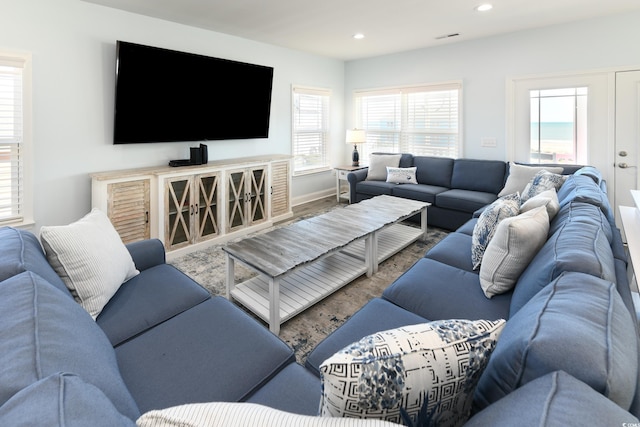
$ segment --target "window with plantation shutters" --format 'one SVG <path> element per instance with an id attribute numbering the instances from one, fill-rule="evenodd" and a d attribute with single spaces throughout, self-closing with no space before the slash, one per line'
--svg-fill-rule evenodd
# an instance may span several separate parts
<path id="1" fill-rule="evenodd" d="M 356 127 L 366 130 L 366 142 L 361 149 L 363 159 L 373 152 L 387 152 L 410 153 L 418 155 L 449 157 L 455 158 L 461 156 L 461 83 L 455 82 L 445 84 L 391 88 L 355 92 Z"/>
<path id="2" fill-rule="evenodd" d="M 329 112 L 330 90 L 293 86 L 293 117 L 292 134 L 294 166 L 294 175 L 298 175 L 330 169 L 329 158 Z"/>
<path id="3" fill-rule="evenodd" d="M 22 220 L 24 213 L 23 208 L 23 161 L 22 154 L 24 131 L 23 73 L 25 66 L 25 58 L 5 56 L 0 52 L 0 224 Z"/>

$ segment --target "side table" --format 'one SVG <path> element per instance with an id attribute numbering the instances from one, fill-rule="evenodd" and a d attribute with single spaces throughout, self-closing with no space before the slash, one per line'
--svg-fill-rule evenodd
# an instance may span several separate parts
<path id="1" fill-rule="evenodd" d="M 350 196 L 350 192 L 343 193 L 341 190 L 341 181 L 347 181 L 347 177 L 348 173 L 354 171 L 367 168 L 368 166 L 361 165 L 363 166 L 340 166 L 334 167 L 335 172 L 336 176 L 336 192 L 337 202 L 339 203 L 342 199 L 346 199 L 351 204 Z"/>

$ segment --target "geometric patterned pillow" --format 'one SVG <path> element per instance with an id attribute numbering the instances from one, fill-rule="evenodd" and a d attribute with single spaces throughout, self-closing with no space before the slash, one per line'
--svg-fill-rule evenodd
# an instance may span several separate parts
<path id="1" fill-rule="evenodd" d="M 372 334 L 336 353 L 320 365 L 322 389 L 320 416 L 380 419 L 401 424 L 407 416 L 414 425 L 458 426 L 464 424 L 469 418 L 476 386 L 506 321 L 502 320 L 443 320 L 397 328 Z"/>
<path id="2" fill-rule="evenodd" d="M 559 190 L 566 180 L 567 176 L 562 175 L 549 172 L 545 170 L 537 172 L 536 174 L 525 188 L 521 196 L 522 202 L 524 202 L 542 192 L 551 189 Z"/>
<path id="3" fill-rule="evenodd" d="M 515 216 L 519 214 L 520 206 L 520 197 L 519 193 L 514 193 L 502 197 L 496 200 L 483 211 L 475 224 L 472 236 L 472 244 L 471 253 L 473 269 L 476 270 L 480 267 L 485 250 L 494 234 L 499 222 L 506 218 Z"/>

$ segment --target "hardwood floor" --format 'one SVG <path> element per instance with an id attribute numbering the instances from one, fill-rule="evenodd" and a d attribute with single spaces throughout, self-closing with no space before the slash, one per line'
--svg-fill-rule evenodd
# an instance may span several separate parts
<path id="1" fill-rule="evenodd" d="M 286 220 L 286 221 L 313 213 L 319 211 L 325 210 L 338 205 L 335 195 L 334 195 L 299 205 L 292 207 L 293 217 Z"/>

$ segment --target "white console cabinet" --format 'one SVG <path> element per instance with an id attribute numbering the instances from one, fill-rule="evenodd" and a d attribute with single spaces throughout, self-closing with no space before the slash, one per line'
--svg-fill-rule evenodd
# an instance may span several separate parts
<path id="1" fill-rule="evenodd" d="M 205 165 L 181 167 L 157 167 L 104 172 L 91 174 L 92 184 L 92 206 L 104 210 L 125 243 L 148 238 L 159 238 L 164 244 L 169 257 L 199 249 L 208 244 L 220 243 L 272 225 L 276 221 L 292 216 L 290 198 L 291 187 L 290 156 L 256 157 L 209 162 Z"/>

